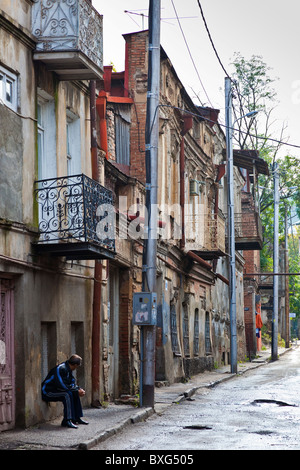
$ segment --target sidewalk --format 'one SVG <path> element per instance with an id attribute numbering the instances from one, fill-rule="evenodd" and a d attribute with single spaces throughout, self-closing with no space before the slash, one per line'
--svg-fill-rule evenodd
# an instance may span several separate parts
<path id="1" fill-rule="evenodd" d="M 17 429 L 0 433 L 0 450 L 67 450 L 78 449 L 87 450 L 121 430 L 125 427 L 146 419 L 154 413 L 162 413 L 168 407 L 190 397 L 200 388 L 210 388 L 235 376 L 230 371 L 229 365 L 210 372 L 207 371 L 192 378 L 186 383 L 176 383 L 169 386 L 155 387 L 155 408 L 137 408 L 127 404 L 111 404 L 106 408 L 97 409 L 93 408 L 84 409 L 84 419 L 90 422 L 88 426 L 78 426 L 78 429 L 70 429 L 61 427 L 61 418 L 26 429 Z M 258 357 L 251 362 L 238 363 L 238 375 L 244 373 L 248 370 L 267 364 L 271 354 L 271 349 L 259 353 Z M 281 355 L 290 349 L 279 348 L 277 353 Z"/>

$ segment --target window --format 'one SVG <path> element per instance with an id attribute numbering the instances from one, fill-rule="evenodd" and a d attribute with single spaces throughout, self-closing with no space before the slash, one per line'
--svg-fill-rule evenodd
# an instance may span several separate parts
<path id="1" fill-rule="evenodd" d="M 197 308 L 195 309 L 194 326 L 194 356 L 198 356 L 199 354 L 199 309 Z"/>
<path id="2" fill-rule="evenodd" d="M 37 124 L 38 130 L 38 158 L 39 166 L 38 164 L 39 174 L 39 179 L 43 178 L 42 177 L 42 168 L 44 160 L 44 131 L 42 115 L 42 108 L 41 104 L 38 104 L 37 109 L 37 116 L 38 126 Z"/>
<path id="3" fill-rule="evenodd" d="M 171 332 L 171 338 L 172 350 L 174 354 L 179 355 L 180 353 L 177 330 L 177 323 L 176 308 L 174 304 L 171 304 L 170 312 Z"/>
<path id="4" fill-rule="evenodd" d="M 117 163 L 129 166 L 130 164 L 130 124 L 131 120 L 130 115 L 130 106 L 118 106 L 115 111 L 115 127 L 116 149 L 116 161 Z"/>
<path id="5" fill-rule="evenodd" d="M 186 302 L 182 303 L 183 311 L 183 343 L 184 353 L 186 357 L 191 355 L 190 354 L 189 337 L 189 323 L 188 306 Z"/>
<path id="6" fill-rule="evenodd" d="M 56 127 L 55 104 L 54 99 L 44 91 L 39 90 L 37 108 L 37 140 L 38 162 L 38 180 L 45 180 L 49 178 L 56 178 L 57 174 L 56 155 Z M 50 236 L 46 233 L 43 235 L 44 241 L 49 241 L 57 238 L 57 233 L 52 230 L 53 226 L 51 224 L 55 217 L 57 206 L 57 201 L 53 198 L 54 194 L 52 191 L 52 198 L 51 202 L 48 197 L 47 200 L 39 199 L 38 203 L 39 213 L 39 222 L 42 229 L 47 232 L 51 232 Z M 40 182 L 38 188 L 42 189 L 43 185 Z"/>
<path id="7" fill-rule="evenodd" d="M 81 173 L 81 149 L 80 126 L 80 120 L 78 116 L 73 113 L 69 110 L 67 110 L 67 122 L 66 126 L 67 144 L 67 175 L 69 176 L 76 175 Z"/>
<path id="8" fill-rule="evenodd" d="M 205 321 L 205 345 L 206 355 L 210 355 L 211 353 L 211 349 L 210 332 L 210 317 L 209 312 L 206 312 Z"/>
<path id="9" fill-rule="evenodd" d="M 44 92 L 38 98 L 37 112 L 38 128 L 38 175 L 39 179 L 55 178 L 57 176 L 56 153 L 56 127 L 55 104 L 54 99 Z"/>
<path id="10" fill-rule="evenodd" d="M 3 101 L 5 105 L 14 110 L 17 110 L 17 76 L 0 66 L 0 99 Z"/>

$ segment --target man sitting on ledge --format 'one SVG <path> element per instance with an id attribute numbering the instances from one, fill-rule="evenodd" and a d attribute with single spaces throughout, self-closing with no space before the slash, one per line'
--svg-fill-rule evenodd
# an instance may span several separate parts
<path id="1" fill-rule="evenodd" d="M 67 361 L 62 363 L 51 369 L 42 384 L 42 399 L 47 402 L 52 402 L 61 401 L 64 406 L 64 418 L 61 424 L 63 426 L 71 428 L 77 428 L 76 424 L 87 424 L 89 423 L 80 418 L 83 416 L 80 398 L 85 395 L 85 391 L 76 384 L 72 371 L 76 370 L 81 364 L 82 360 L 80 356 L 76 355 L 72 355 Z"/>

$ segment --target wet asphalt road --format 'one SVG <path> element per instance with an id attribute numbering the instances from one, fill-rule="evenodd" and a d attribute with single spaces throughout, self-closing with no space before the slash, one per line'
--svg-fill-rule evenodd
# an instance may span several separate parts
<path id="1" fill-rule="evenodd" d="M 212 389 L 201 389 L 188 401 L 173 405 L 167 409 L 160 415 L 154 415 L 146 421 L 129 428 L 93 448 L 93 450 L 197 450 L 296 450 L 300 449 L 300 347 L 286 353 L 278 360 L 225 382 Z"/>

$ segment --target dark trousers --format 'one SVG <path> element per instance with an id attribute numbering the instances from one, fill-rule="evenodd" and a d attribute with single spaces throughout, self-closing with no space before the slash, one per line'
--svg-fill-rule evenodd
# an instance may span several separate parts
<path id="1" fill-rule="evenodd" d="M 83 416 L 81 403 L 78 391 L 59 391 L 53 392 L 42 393 L 42 399 L 47 402 L 53 402 L 62 401 L 64 408 L 64 420 L 69 420 L 76 421 Z"/>

